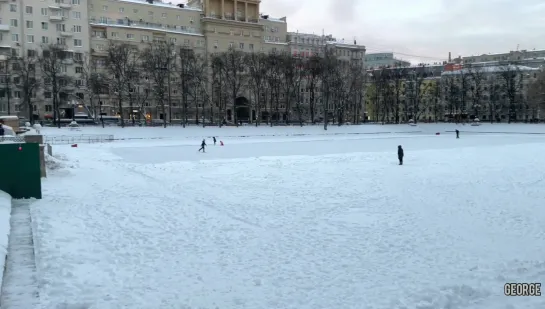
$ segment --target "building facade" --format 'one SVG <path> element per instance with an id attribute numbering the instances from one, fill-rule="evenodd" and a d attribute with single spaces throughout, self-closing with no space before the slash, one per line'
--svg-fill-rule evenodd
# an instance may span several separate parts
<path id="1" fill-rule="evenodd" d="M 545 64 L 545 50 L 530 50 L 532 51 L 524 50 L 511 51 L 504 53 L 488 54 L 484 54 L 476 56 L 472 56 L 462 57 L 462 61 L 464 65 L 470 65 L 474 67 L 492 66 L 496 66 L 510 64 L 515 64 L 533 68 L 543 67 Z"/>
<path id="2" fill-rule="evenodd" d="M 365 59 L 366 65 L 368 69 L 378 69 L 384 67 L 393 67 L 397 66 L 402 67 L 407 67 L 411 65 L 410 62 L 398 59 L 395 58 L 393 53 L 367 53 Z"/>
<path id="3" fill-rule="evenodd" d="M 22 95 L 15 82 L 16 77 L 10 67 L 8 60 L 12 57 L 34 56 L 40 53 L 43 45 L 55 43 L 64 45 L 72 61 L 66 61 L 62 69 L 64 73 L 74 76 L 78 75 L 78 68 L 77 61 L 82 59 L 85 54 L 89 52 L 89 26 L 87 10 L 88 0 L 49 0 L 43 1 L 21 0 L 13 1 L 0 1 L 0 66 L 1 70 L 0 85 L 0 114 L 17 114 L 22 108 Z M 38 118 L 52 112 L 52 107 L 50 103 L 51 94 L 46 83 L 32 95 L 32 101 L 36 102 L 33 117 Z M 66 102 L 82 96 L 83 92 L 74 87 L 66 96 Z"/>

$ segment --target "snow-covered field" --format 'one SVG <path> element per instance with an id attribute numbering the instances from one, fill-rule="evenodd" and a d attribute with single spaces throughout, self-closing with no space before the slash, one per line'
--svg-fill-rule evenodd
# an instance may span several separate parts
<path id="1" fill-rule="evenodd" d="M 3 191 L 0 191 L 0 269 L 3 270 L 5 265 L 5 259 L 7 252 L 9 235 L 10 231 L 10 225 L 11 203 L 11 196 Z M 0 288 L 2 285 L 2 279 L 0 276 Z"/>
<path id="2" fill-rule="evenodd" d="M 502 290 L 506 282 L 542 282 L 545 277 L 545 190 L 545 135 L 519 134 L 478 134 L 484 132 L 545 133 L 544 126 L 488 125 L 477 127 L 448 125 L 376 126 L 331 127 L 326 133 L 318 127 L 254 128 L 85 128 L 78 132 L 46 128 L 45 135 L 106 133 L 121 137 L 166 137 L 162 140 L 136 140 L 102 144 L 54 147 L 55 158 L 50 158 L 48 178 L 43 182 L 44 198 L 31 206 L 40 301 L 44 308 L 77 306 L 81 308 L 306 309 L 354 308 L 485 309 L 544 308 L 544 297 L 505 297 Z M 213 146 L 209 138 L 206 154 L 196 152 L 202 138 L 216 135 L 226 146 Z M 405 166 L 397 166 L 396 145 L 405 146 Z M 458 127 L 462 132 L 460 140 L 448 132 Z"/>

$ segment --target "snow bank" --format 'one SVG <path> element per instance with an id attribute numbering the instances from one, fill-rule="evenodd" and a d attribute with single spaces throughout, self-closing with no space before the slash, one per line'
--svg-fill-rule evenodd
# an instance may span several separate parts
<path id="1" fill-rule="evenodd" d="M 0 263 L 2 274 L 5 266 L 5 258 L 7 254 L 8 241 L 10 230 L 11 203 L 11 196 L 3 191 L 0 191 Z M 0 276 L 0 287 L 2 284 L 2 276 Z"/>

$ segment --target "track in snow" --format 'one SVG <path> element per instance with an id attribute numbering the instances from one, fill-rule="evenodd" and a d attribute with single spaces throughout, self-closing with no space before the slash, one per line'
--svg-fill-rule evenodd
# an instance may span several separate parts
<path id="1" fill-rule="evenodd" d="M 0 300 L 0 308 L 5 309 L 30 309 L 34 308 L 39 304 L 38 289 L 36 279 L 36 268 L 29 206 L 27 202 L 14 200 L 13 203 L 10 222 L 11 226 L 8 248 L 8 252 Z"/>

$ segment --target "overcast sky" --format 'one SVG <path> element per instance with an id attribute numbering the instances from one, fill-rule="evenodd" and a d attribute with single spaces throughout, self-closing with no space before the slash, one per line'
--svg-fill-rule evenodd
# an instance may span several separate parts
<path id="1" fill-rule="evenodd" d="M 384 51 L 398 52 L 398 57 L 416 62 L 421 61 L 429 62 L 446 59 L 450 50 L 453 57 L 502 52 L 519 49 L 545 49 L 545 0 L 539 0 L 261 0 L 261 12 L 276 17 L 287 16 L 289 31 L 307 32 L 321 34 L 323 29 L 326 34 L 333 34 L 336 38 L 351 41 L 356 37 L 358 44 L 366 45 L 368 53 Z"/>

